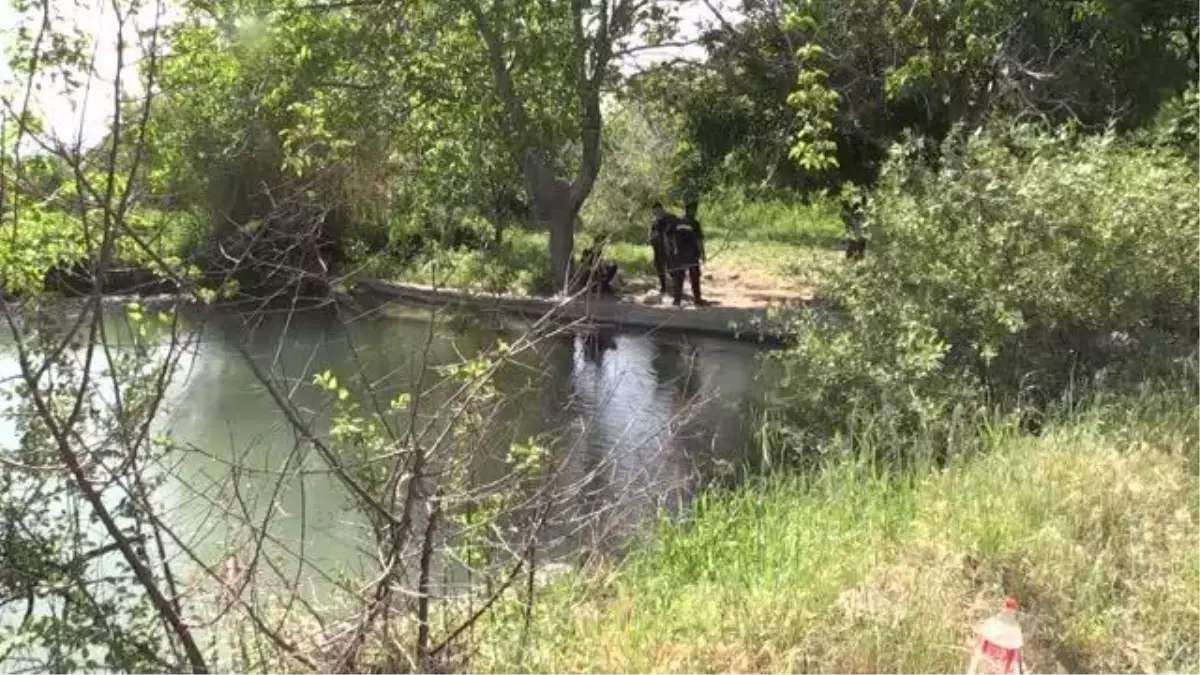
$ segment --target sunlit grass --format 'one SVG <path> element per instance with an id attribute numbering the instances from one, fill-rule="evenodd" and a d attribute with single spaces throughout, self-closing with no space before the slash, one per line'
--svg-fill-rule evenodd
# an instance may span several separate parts
<path id="1" fill-rule="evenodd" d="M 758 289 L 775 288 L 791 290 L 816 287 L 825 271 L 838 260 L 843 233 L 834 206 L 823 201 L 807 205 L 798 201 L 779 199 L 748 199 L 734 193 L 716 196 L 703 203 L 700 216 L 704 225 L 710 264 L 727 278 L 733 276 Z M 514 227 L 505 233 L 502 246 L 488 250 L 441 250 L 422 255 L 402 265 L 381 265 L 377 273 L 401 281 L 522 294 L 543 290 L 548 259 L 548 234 Z M 622 280 L 632 288 L 655 286 L 652 253 L 647 239 L 650 216 L 647 212 L 644 226 L 633 224 L 616 228 L 585 223 L 576 238 L 576 254 L 600 236 L 607 237 L 606 257 L 619 265 Z"/>
<path id="2" fill-rule="evenodd" d="M 1200 529 L 1197 522 L 1197 408 L 1192 395 L 1156 395 L 1059 424 L 1040 437 L 1019 436 L 1014 430 L 993 431 L 981 452 L 966 453 L 944 467 L 925 466 L 899 476 L 882 474 L 848 457 L 808 477 L 784 474 L 732 492 L 714 492 L 696 501 L 686 522 L 659 525 L 621 566 L 548 586 L 537 606 L 533 646 L 516 650 L 519 609 L 497 615 L 489 627 L 491 640 L 472 666 L 484 670 L 643 672 L 962 672 L 972 625 L 996 609 L 1005 592 L 1020 598 L 1031 672 L 1197 671 L 1200 609 Z"/>

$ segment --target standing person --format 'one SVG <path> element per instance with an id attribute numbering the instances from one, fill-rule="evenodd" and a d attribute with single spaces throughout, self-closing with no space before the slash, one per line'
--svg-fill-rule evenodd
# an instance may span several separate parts
<path id="1" fill-rule="evenodd" d="M 653 253 L 653 262 L 660 286 L 660 294 L 665 295 L 668 291 L 667 281 L 668 269 L 667 240 L 667 231 L 679 220 L 677 216 L 666 211 L 661 203 L 656 201 L 652 206 L 653 218 L 650 231 L 650 241 Z"/>
<path id="2" fill-rule="evenodd" d="M 671 272 L 673 283 L 674 304 L 678 306 L 682 303 L 683 280 L 685 274 L 689 277 L 694 304 L 698 306 L 705 304 L 701 295 L 701 262 L 706 260 L 702 229 L 696 214 L 698 206 L 697 201 L 689 201 L 685 206 L 685 213 L 683 219 L 678 219 L 668 231 Z"/>
<path id="3" fill-rule="evenodd" d="M 847 196 L 843 196 L 840 201 L 840 216 L 847 232 L 846 247 L 846 258 L 852 260 L 861 259 L 865 252 L 867 240 L 863 233 L 862 225 L 863 213 L 862 203 Z"/>

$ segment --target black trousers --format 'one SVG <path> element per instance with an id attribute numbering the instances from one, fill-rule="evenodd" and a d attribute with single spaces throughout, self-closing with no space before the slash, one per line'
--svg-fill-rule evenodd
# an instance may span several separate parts
<path id="1" fill-rule="evenodd" d="M 672 270 L 671 275 L 673 283 L 673 298 L 676 305 L 682 303 L 683 285 L 685 273 L 690 279 L 693 301 L 698 304 L 702 301 L 701 290 L 701 273 L 700 266 L 698 264 L 687 267 Z"/>
<path id="2" fill-rule="evenodd" d="M 860 237 L 855 238 L 848 238 L 846 241 L 846 259 L 860 259 L 864 257 L 867 243 L 866 238 Z"/>
<path id="3" fill-rule="evenodd" d="M 652 239 L 651 242 L 653 254 L 653 262 L 660 285 L 660 292 L 665 294 L 668 290 L 667 277 L 667 253 L 664 244 L 661 239 Z"/>

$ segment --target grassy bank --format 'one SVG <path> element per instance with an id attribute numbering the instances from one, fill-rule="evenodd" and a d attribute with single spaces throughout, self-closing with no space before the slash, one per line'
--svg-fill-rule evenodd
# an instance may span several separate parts
<path id="1" fill-rule="evenodd" d="M 801 290 L 816 286 L 824 269 L 838 260 L 843 232 L 835 207 L 825 202 L 806 204 L 790 199 L 749 199 L 736 192 L 713 197 L 702 205 L 700 215 L 706 234 L 710 273 L 753 287 Z M 548 263 L 548 233 L 514 228 L 506 231 L 502 245 L 486 250 L 431 250 L 408 261 L 380 261 L 371 273 L 401 281 L 521 293 L 534 292 Z M 624 284 L 635 291 L 655 286 L 650 247 L 646 241 L 650 215 L 638 214 L 627 223 L 585 223 L 576 239 L 577 252 L 592 243 L 594 237 L 606 237 L 610 242 L 605 256 L 619 264 Z"/>
<path id="2" fill-rule="evenodd" d="M 515 604 L 491 620 L 489 642 L 471 665 L 480 670 L 647 672 L 829 671 L 834 672 L 962 672 L 972 625 L 996 609 L 1005 592 L 1020 597 L 1031 672 L 1197 671 L 1200 526 L 1197 522 L 1197 408 L 1193 392 L 1146 394 L 1136 402 L 1103 406 L 1031 438 L 998 427 L 983 435 L 982 445 L 940 469 L 929 467 L 903 478 L 887 477 L 849 459 L 807 478 L 782 475 L 736 491 L 701 498 L 687 523 L 660 526 L 620 568 L 563 579 L 545 588 L 536 609 L 531 646 L 522 650 L 520 610 Z"/>

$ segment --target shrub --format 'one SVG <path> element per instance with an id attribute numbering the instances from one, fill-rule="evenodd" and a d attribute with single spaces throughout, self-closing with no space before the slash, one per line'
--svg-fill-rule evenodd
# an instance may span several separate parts
<path id="1" fill-rule="evenodd" d="M 1164 103 L 1152 123 L 1138 133 L 1145 141 L 1155 145 L 1173 148 L 1189 156 L 1194 164 L 1198 155 L 1198 133 L 1200 133 L 1200 89 L 1193 83 L 1186 90 Z"/>
<path id="2" fill-rule="evenodd" d="M 831 311 L 788 317 L 799 337 L 795 347 L 771 356 L 781 371 L 775 401 L 787 412 L 786 423 L 804 429 L 805 440 L 851 429 L 853 420 L 867 412 L 895 434 L 934 424 L 954 409 L 967 412 L 991 406 L 1038 408 L 1070 394 L 1095 376 L 1141 378 L 1147 365 L 1172 363 L 1163 356 L 1195 348 L 1198 301 L 1196 167 L 1172 150 L 1137 146 L 1111 135 L 1084 138 L 1038 134 L 1026 127 L 1011 127 L 946 142 L 940 168 L 900 159 L 908 154 L 900 147 L 886 167 L 866 220 L 872 244 L 868 259 L 841 272 L 826 287 Z"/>

